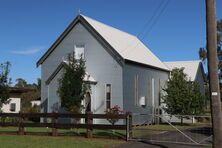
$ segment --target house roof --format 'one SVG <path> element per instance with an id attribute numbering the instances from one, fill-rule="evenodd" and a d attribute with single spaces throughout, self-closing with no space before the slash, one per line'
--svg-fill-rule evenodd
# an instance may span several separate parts
<path id="1" fill-rule="evenodd" d="M 28 92 L 37 91 L 35 89 L 26 87 L 21 87 L 23 88 L 19 87 L 9 87 L 9 93 L 16 93 L 20 94 Z"/>
<path id="2" fill-rule="evenodd" d="M 78 21 L 81 22 L 86 21 L 90 28 L 92 28 L 94 32 L 95 31 L 120 55 L 123 59 L 143 64 L 160 69 L 167 71 L 169 71 L 168 67 L 163 64 L 160 59 L 151 52 L 136 36 L 127 33 L 115 28 L 102 23 L 83 15 L 80 15 L 76 17 L 76 18 L 63 33 L 56 41 L 40 59 L 37 63 L 37 67 L 38 66 L 44 62 L 44 61 L 55 48 L 64 38 L 75 25 Z"/>
<path id="3" fill-rule="evenodd" d="M 186 73 L 191 80 L 192 81 L 194 81 L 196 78 L 198 71 L 199 67 L 201 66 L 202 71 L 203 69 L 202 64 L 200 60 L 195 60 L 193 61 L 176 61 L 168 62 L 164 62 L 169 69 L 171 70 L 175 68 L 184 68 L 184 73 Z"/>
<path id="4" fill-rule="evenodd" d="M 63 64 L 68 64 L 68 62 L 66 61 L 62 61 L 64 62 L 61 62 L 57 68 L 55 70 L 49 77 L 46 81 L 45 83 L 48 85 L 60 71 L 63 67 L 65 65 Z M 97 83 L 95 79 L 87 72 L 86 73 L 84 77 L 83 81 L 88 83 L 95 84 Z"/>

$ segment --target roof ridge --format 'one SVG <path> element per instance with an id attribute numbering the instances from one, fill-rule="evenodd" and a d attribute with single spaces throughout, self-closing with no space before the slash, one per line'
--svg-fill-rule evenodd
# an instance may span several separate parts
<path id="1" fill-rule="evenodd" d="M 104 23 L 90 17 L 82 14 L 80 14 L 81 16 L 85 18 L 85 17 L 94 21 L 103 25 L 111 28 L 116 30 L 117 31 L 118 31 L 131 36 L 137 38 L 136 35 L 129 33 L 125 31 L 119 29 L 115 27 Z"/>
<path id="2" fill-rule="evenodd" d="M 177 62 L 182 63 L 189 63 L 198 62 L 198 63 L 202 61 L 200 60 L 189 60 L 187 61 L 165 61 L 162 63 L 179 63 Z"/>

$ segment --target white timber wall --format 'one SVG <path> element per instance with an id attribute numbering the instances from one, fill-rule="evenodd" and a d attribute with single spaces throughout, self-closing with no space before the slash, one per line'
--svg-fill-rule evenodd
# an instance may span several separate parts
<path id="1" fill-rule="evenodd" d="M 145 116 L 140 116 L 139 114 L 143 113 L 144 114 L 151 114 L 155 111 L 153 110 L 155 107 L 159 107 L 160 103 L 160 97 L 161 91 L 169 77 L 169 73 L 164 71 L 158 70 L 152 68 L 148 68 L 130 64 L 125 64 L 124 69 L 123 75 L 123 79 L 124 101 L 123 100 L 124 106 L 124 110 L 127 111 L 131 112 L 135 114 L 133 122 L 135 124 L 141 124 L 147 122 L 152 122 L 151 117 Z M 145 97 L 145 105 L 141 107 L 140 100 L 143 97 Z"/>
<path id="2" fill-rule="evenodd" d="M 65 38 L 47 58 L 43 63 L 41 67 L 42 73 L 42 87 L 41 94 L 42 102 L 48 98 L 48 112 L 52 111 L 51 108 L 53 104 L 59 101 L 59 98 L 57 94 L 58 83 L 57 79 L 59 78 L 59 74 L 52 80 L 48 86 L 44 83 L 50 76 L 62 61 L 63 57 L 66 57 L 68 53 L 74 52 L 74 45 L 84 45 L 85 47 L 84 55 L 86 62 L 86 70 L 98 83 L 92 88 L 91 93 L 92 104 L 91 109 L 94 113 L 104 113 L 106 108 L 105 93 L 105 84 L 112 84 L 111 106 L 118 105 L 123 109 L 123 91 L 122 93 L 123 88 L 122 83 L 123 85 L 122 74 L 122 68 L 110 54 L 106 50 L 84 27 L 84 26 L 79 23 L 72 30 Z"/>
<path id="3" fill-rule="evenodd" d="M 5 114 L 6 113 L 19 113 L 21 108 L 21 98 L 9 98 L 10 101 L 8 102 L 10 103 L 4 104 L 3 103 L 2 110 Z M 10 108 L 10 107 L 12 103 L 15 103 L 15 111 L 11 111 Z"/>
<path id="4" fill-rule="evenodd" d="M 200 90 L 203 95 L 205 95 L 205 89 L 204 85 L 205 85 L 203 73 L 202 72 L 200 66 L 199 66 L 195 80 L 197 83 L 198 81 L 199 87 L 200 85 Z"/>

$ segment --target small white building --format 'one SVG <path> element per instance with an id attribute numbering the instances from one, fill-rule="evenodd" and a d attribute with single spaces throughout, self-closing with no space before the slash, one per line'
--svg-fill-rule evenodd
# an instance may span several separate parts
<path id="1" fill-rule="evenodd" d="M 191 81 L 196 82 L 198 83 L 200 87 L 200 92 L 201 90 L 202 94 L 205 94 L 205 74 L 203 66 L 201 60 L 195 60 L 191 61 L 176 61 L 168 62 L 164 62 L 169 69 L 171 70 L 175 68 L 184 68 L 184 73 L 187 74 L 188 77 Z"/>
<path id="2" fill-rule="evenodd" d="M 23 93 L 31 92 L 35 90 L 34 89 L 28 88 L 24 88 L 10 87 L 9 90 L 9 94 L 10 98 L 9 98 L 7 103 L 3 104 L 2 108 L 1 109 L 3 113 L 19 113 L 22 107 L 21 103 L 22 99 L 22 97 L 21 99 Z M 40 105 L 40 101 L 38 100 L 34 100 L 36 101 L 32 103 L 34 103 Z"/>
<path id="3" fill-rule="evenodd" d="M 86 108 L 96 114 L 104 114 L 106 109 L 118 105 L 124 112 L 141 113 L 146 113 L 151 114 L 154 108 L 160 106 L 160 92 L 162 87 L 169 76 L 169 68 L 157 57 L 135 36 L 125 32 L 104 24 L 93 19 L 79 14 L 68 27 L 38 61 L 37 66 L 41 66 L 41 100 L 42 112 L 53 112 L 53 108 L 56 106 L 61 107 L 61 102 L 57 93 L 58 85 L 58 79 L 60 78 L 63 71 L 61 65 L 68 53 L 72 53 L 75 49 L 77 59 L 79 54 L 83 54 L 86 64 L 86 69 L 88 76 L 87 80 L 91 85 L 91 91 L 87 93 L 86 99 L 90 102 Z M 134 123 L 142 123 L 151 120 L 146 117 L 138 116 L 134 119 Z M 101 121 L 95 120 L 96 123 Z"/>
<path id="4" fill-rule="evenodd" d="M 19 113 L 21 108 L 21 98 L 9 98 L 9 102 L 7 104 L 3 104 L 2 109 L 1 107 L 2 112 L 7 113 Z"/>

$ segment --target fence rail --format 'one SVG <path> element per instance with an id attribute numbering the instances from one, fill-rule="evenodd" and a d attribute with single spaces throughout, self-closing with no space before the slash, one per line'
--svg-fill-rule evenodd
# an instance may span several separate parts
<path id="1" fill-rule="evenodd" d="M 109 129 L 126 130 L 126 135 L 125 139 L 128 140 L 130 139 L 132 134 L 130 130 L 132 126 L 132 117 L 131 113 L 121 114 L 117 115 L 97 114 L 92 114 L 91 112 L 84 114 L 63 113 L 0 113 L 0 118 L 3 119 L 9 117 L 15 118 L 18 120 L 15 122 L 6 122 L 3 120 L 0 121 L 0 126 L 3 127 L 18 127 L 18 131 L 19 135 L 24 135 L 25 133 L 24 127 L 47 127 L 52 128 L 52 136 L 57 136 L 58 134 L 57 129 L 80 128 L 85 128 L 86 130 L 86 137 L 89 138 L 93 138 L 92 133 L 93 129 Z M 122 119 L 126 121 L 121 125 L 100 124 L 93 124 L 93 119 Z M 81 119 L 85 119 L 85 123 L 66 123 L 58 122 L 59 117 L 60 118 Z M 28 123 L 24 121 L 27 118 L 47 118 L 51 119 L 51 123 L 37 122 Z"/>

